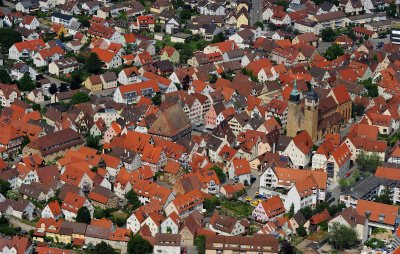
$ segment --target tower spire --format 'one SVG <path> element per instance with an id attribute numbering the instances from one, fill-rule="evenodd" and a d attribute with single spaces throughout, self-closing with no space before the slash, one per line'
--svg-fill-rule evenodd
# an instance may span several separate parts
<path id="1" fill-rule="evenodd" d="M 300 94 L 297 88 L 297 82 L 295 78 L 294 82 L 294 86 L 290 94 L 290 101 L 295 102 L 299 102 L 300 100 Z"/>

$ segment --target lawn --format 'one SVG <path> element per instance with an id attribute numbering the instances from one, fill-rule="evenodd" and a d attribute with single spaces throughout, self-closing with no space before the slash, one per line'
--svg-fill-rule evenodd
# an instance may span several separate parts
<path id="1" fill-rule="evenodd" d="M 116 211 L 112 213 L 111 214 L 111 218 L 110 218 L 113 222 L 115 224 L 120 227 L 124 226 L 128 217 L 130 215 L 124 212 L 119 210 L 120 211 Z"/>
<path id="2" fill-rule="evenodd" d="M 239 201 L 227 201 L 229 200 L 221 202 L 221 209 L 229 215 L 238 219 L 242 219 L 247 217 L 250 216 L 254 208 L 254 207 L 249 204 L 245 202 Z"/>
<path id="3" fill-rule="evenodd" d="M 308 240 L 319 243 L 320 242 L 324 240 L 328 237 L 329 233 L 325 231 L 318 231 L 314 233 L 307 237 Z"/>

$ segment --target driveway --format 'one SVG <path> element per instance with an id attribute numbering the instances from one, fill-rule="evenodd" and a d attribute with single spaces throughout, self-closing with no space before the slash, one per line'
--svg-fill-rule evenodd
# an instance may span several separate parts
<path id="1" fill-rule="evenodd" d="M 50 80 L 50 82 L 56 84 L 57 86 L 58 88 L 62 82 L 65 82 L 61 80 L 53 77 L 49 75 L 45 74 L 43 74 L 43 78 L 44 77 Z"/>

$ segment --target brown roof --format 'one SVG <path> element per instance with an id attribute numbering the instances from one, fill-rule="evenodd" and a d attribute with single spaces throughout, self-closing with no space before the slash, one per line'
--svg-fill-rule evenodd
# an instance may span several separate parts
<path id="1" fill-rule="evenodd" d="M 38 150 L 42 153 L 43 157 L 44 156 L 72 147 L 72 146 L 81 145 L 85 142 L 83 138 L 80 134 L 75 131 L 71 129 L 64 129 L 38 138 L 38 139 L 28 144 L 27 147 Z"/>
<path id="2" fill-rule="evenodd" d="M 153 134 L 167 137 L 171 137 L 190 127 L 190 122 L 188 117 L 185 113 L 180 105 L 175 104 L 162 112 L 158 117 L 149 130 L 149 134 Z"/>
<path id="3" fill-rule="evenodd" d="M 249 251 L 249 245 L 253 252 L 263 252 L 267 249 L 271 248 L 270 253 L 278 253 L 278 240 L 272 235 L 255 235 L 251 237 L 239 236 L 230 236 L 214 235 L 206 236 L 206 250 L 231 250 L 235 252 L 237 251 L 241 252 L 242 251 Z"/>

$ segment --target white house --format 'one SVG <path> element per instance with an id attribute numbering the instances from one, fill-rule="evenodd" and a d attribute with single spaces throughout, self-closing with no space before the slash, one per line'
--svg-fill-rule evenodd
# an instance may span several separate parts
<path id="1" fill-rule="evenodd" d="M 311 155 L 313 144 L 313 143 L 307 131 L 302 131 L 294 137 L 284 151 L 283 154 L 289 158 L 294 167 L 299 168 L 303 168 L 307 166 L 310 162 L 311 160 Z"/>

